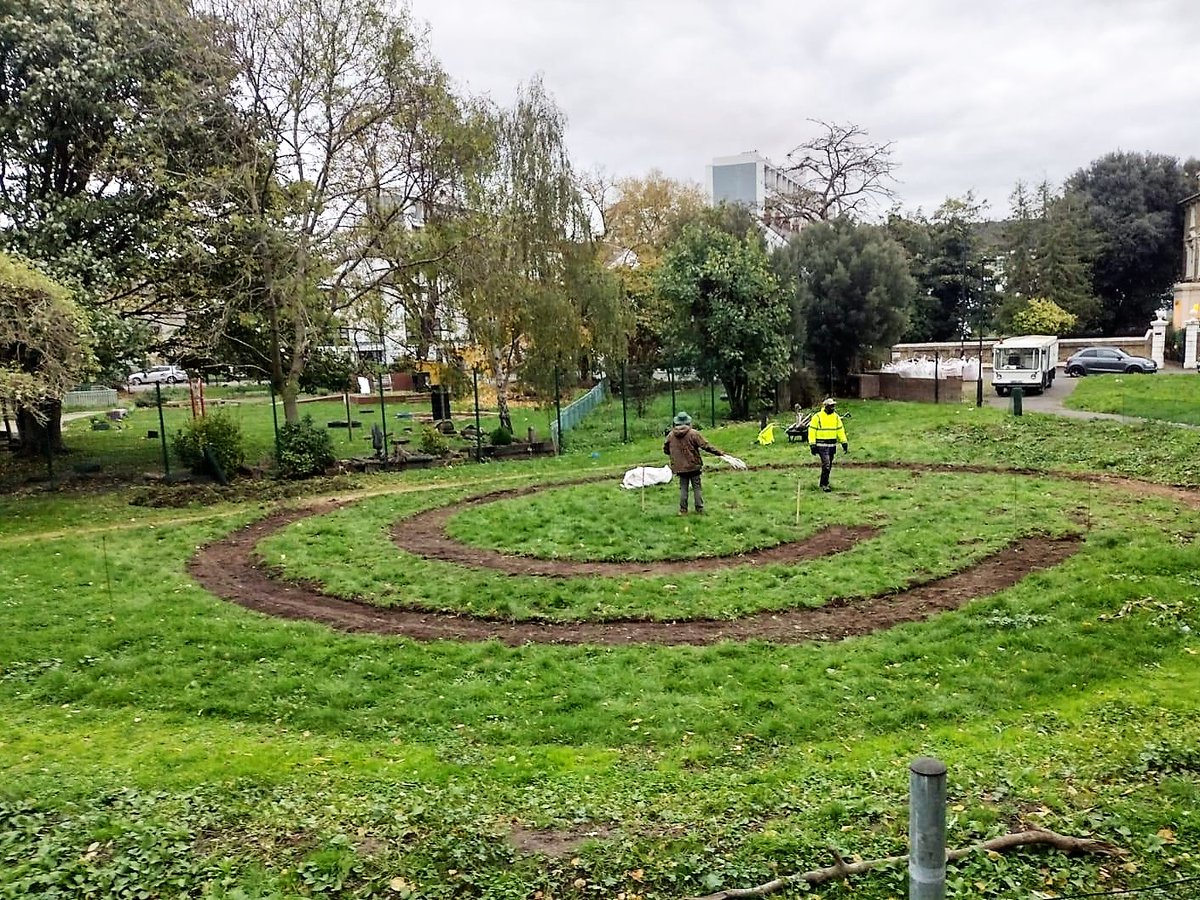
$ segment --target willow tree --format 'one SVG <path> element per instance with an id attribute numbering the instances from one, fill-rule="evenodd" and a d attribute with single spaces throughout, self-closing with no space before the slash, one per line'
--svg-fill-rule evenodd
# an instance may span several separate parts
<path id="1" fill-rule="evenodd" d="M 49 449 L 61 449 L 60 413 L 62 396 L 85 375 L 93 361 L 86 316 L 64 287 L 30 267 L 0 252 L 0 399 L 15 409 L 22 450 L 25 455 L 39 455 Z"/>
<path id="2" fill-rule="evenodd" d="M 537 78 L 521 90 L 513 108 L 499 112 L 493 155 L 471 198 L 473 242 L 461 258 L 457 273 L 458 304 L 470 338 L 482 355 L 487 377 L 495 387 L 501 423 L 511 429 L 508 399 L 511 382 L 528 358 L 538 362 L 524 371 L 537 382 L 574 358 L 581 347 L 581 316 L 568 288 L 567 251 L 573 242 L 586 238 L 588 225 L 564 141 L 565 118 Z"/>

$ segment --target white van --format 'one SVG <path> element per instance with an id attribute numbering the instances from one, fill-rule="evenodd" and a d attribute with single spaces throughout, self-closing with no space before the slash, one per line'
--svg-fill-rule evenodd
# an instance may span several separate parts
<path id="1" fill-rule="evenodd" d="M 993 386 L 999 396 L 1007 396 L 1014 387 L 1019 387 L 1028 393 L 1040 393 L 1051 386 L 1055 377 L 1059 351 L 1059 340 L 1057 336 L 1032 335 L 1008 338 L 993 346 Z"/>

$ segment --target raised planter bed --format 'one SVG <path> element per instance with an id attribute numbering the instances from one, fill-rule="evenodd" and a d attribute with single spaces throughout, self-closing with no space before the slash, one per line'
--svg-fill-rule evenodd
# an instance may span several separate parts
<path id="1" fill-rule="evenodd" d="M 508 459 L 531 458 L 535 456 L 553 456 L 556 452 L 553 442 L 549 440 L 531 442 L 517 441 L 507 445 L 497 445 L 485 444 L 480 449 L 484 459 L 504 460 Z M 470 457 L 476 460 L 476 448 L 472 445 L 467 452 Z"/>

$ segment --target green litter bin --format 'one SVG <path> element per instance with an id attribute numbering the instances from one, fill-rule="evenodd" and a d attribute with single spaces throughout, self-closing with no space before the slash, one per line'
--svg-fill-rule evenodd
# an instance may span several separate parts
<path id="1" fill-rule="evenodd" d="M 1014 387 L 1011 392 L 1012 406 L 1012 414 L 1015 416 L 1022 416 L 1023 412 L 1023 389 L 1020 387 Z"/>

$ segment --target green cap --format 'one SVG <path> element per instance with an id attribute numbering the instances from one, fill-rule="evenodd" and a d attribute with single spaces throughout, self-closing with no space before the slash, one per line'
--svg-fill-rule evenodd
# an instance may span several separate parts
<path id="1" fill-rule="evenodd" d="M 674 425 L 690 425 L 692 421 L 691 417 L 685 412 L 680 412 L 674 417 L 673 422 Z"/>

